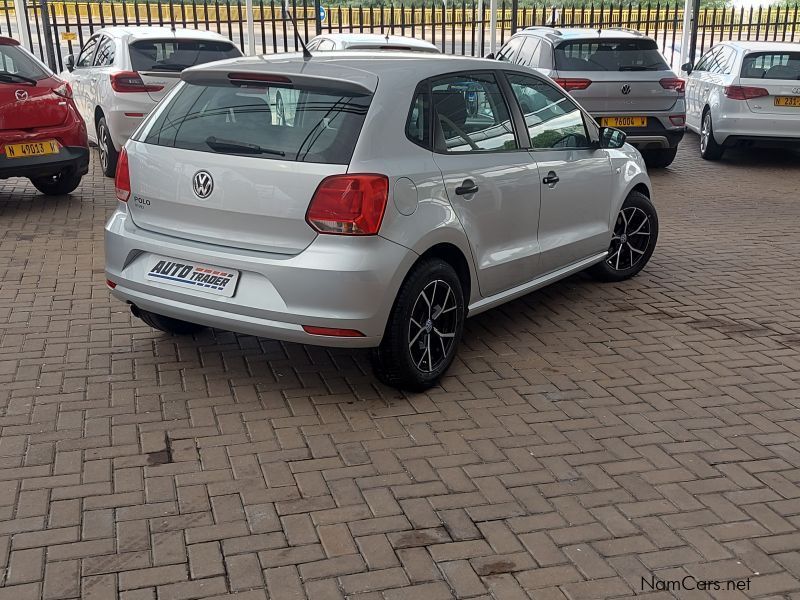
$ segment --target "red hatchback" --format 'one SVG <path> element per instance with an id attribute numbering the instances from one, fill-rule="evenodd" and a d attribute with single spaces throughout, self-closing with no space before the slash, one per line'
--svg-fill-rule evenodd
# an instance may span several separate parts
<path id="1" fill-rule="evenodd" d="M 0 179 L 12 177 L 27 177 L 40 192 L 49 195 L 67 194 L 77 188 L 83 175 L 88 172 L 89 155 L 86 126 L 73 101 L 71 87 L 57 77 L 43 64 L 11 38 L 0 37 Z"/>

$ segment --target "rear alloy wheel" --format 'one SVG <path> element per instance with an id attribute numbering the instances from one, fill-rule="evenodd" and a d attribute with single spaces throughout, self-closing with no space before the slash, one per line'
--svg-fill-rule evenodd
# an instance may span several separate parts
<path id="1" fill-rule="evenodd" d="M 589 273 L 601 281 L 620 281 L 628 279 L 639 273 L 648 262 L 654 250 L 658 236 L 658 217 L 654 206 L 650 200 L 642 194 L 634 191 L 626 199 L 617 217 L 610 245 L 606 259 L 590 268 Z"/>
<path id="2" fill-rule="evenodd" d="M 101 117 L 97 126 L 97 132 L 98 148 L 101 167 L 103 174 L 108 177 L 114 177 L 119 154 L 113 144 L 105 117 Z"/>
<path id="3" fill-rule="evenodd" d="M 722 156 L 724 151 L 724 147 L 717 143 L 713 134 L 713 125 L 710 110 L 707 110 L 703 115 L 700 136 L 700 147 L 701 157 L 706 160 L 712 161 L 719 160 Z"/>
<path id="4" fill-rule="evenodd" d="M 205 326 L 154 313 L 137 308 L 133 313 L 148 325 L 153 328 L 169 334 L 178 335 L 190 335 L 203 330 Z"/>
<path id="5" fill-rule="evenodd" d="M 32 178 L 31 181 L 35 188 L 43 194 L 50 196 L 57 196 L 69 194 L 75 190 L 81 182 L 82 176 L 73 170 L 69 169 L 60 172 L 53 176 L 38 178 Z"/>
<path id="6" fill-rule="evenodd" d="M 678 147 L 672 148 L 648 149 L 640 151 L 648 168 L 665 168 L 672 164 L 677 154 Z"/>
<path id="7" fill-rule="evenodd" d="M 465 313 L 463 292 L 459 278 L 451 265 L 441 259 L 431 259 L 418 264 L 409 275 L 401 287 L 390 316 L 382 343 L 373 353 L 373 367 L 378 378 L 388 385 L 417 392 L 423 391 L 433 386 L 453 362 L 462 334 Z"/>

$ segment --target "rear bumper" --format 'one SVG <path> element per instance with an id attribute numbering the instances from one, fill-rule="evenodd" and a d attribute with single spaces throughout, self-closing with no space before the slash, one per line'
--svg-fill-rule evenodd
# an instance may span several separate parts
<path id="1" fill-rule="evenodd" d="M 116 150 L 120 151 L 127 141 L 133 134 L 149 113 L 157 104 L 149 100 L 138 100 L 132 103 L 129 98 L 124 106 L 110 110 L 105 114 L 110 132 L 112 142 Z"/>
<path id="2" fill-rule="evenodd" d="M 68 169 L 83 175 L 88 172 L 89 160 L 89 152 L 88 147 L 79 147 L 62 147 L 58 154 L 20 158 L 8 158 L 4 155 L 0 156 L 0 178 L 4 179 L 14 177 L 38 178 L 51 176 Z"/>
<path id="3" fill-rule="evenodd" d="M 171 237 L 139 229 L 130 218 L 127 207 L 122 206 L 108 221 L 105 233 L 106 277 L 117 286 L 111 291 L 114 296 L 141 309 L 198 324 L 280 340 L 314 345 L 344 347 L 374 347 L 380 344 L 389 314 L 401 282 L 417 257 L 411 250 L 381 237 L 350 238 L 320 235 L 302 252 L 296 255 L 282 255 L 230 248 Z M 240 275 L 235 294 L 227 298 L 146 279 L 146 274 L 155 255 L 238 270 Z M 355 330 L 363 333 L 363 337 L 341 337 L 309 335 L 302 325 Z"/>
<path id="4" fill-rule="evenodd" d="M 674 126 L 669 120 L 669 116 L 684 115 L 683 107 L 676 107 L 675 110 L 666 113 L 626 115 L 620 112 L 606 113 L 593 113 L 592 115 L 599 124 L 603 117 L 636 116 L 645 116 L 649 119 L 647 127 L 618 128 L 626 133 L 628 142 L 639 150 L 646 149 L 672 148 L 677 147 L 684 136 L 686 130 L 685 126 Z"/>
<path id="5" fill-rule="evenodd" d="M 778 144 L 797 143 L 800 138 L 800 110 L 797 116 L 774 114 L 760 114 L 744 109 L 737 111 L 728 111 L 717 114 L 712 113 L 714 137 L 718 143 L 726 146 L 733 145 L 742 141 L 755 142 L 762 144 Z"/>

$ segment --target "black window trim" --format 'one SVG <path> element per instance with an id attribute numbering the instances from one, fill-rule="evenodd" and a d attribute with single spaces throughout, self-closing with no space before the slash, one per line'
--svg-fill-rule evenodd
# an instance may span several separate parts
<path id="1" fill-rule="evenodd" d="M 502 79 L 504 83 L 504 93 L 510 96 L 513 102 L 512 108 L 514 115 L 513 119 L 517 122 L 515 127 L 520 128 L 524 135 L 525 144 L 523 150 L 536 153 L 558 151 L 563 152 L 579 150 L 597 150 L 599 146 L 599 124 L 584 109 L 559 87 L 535 73 L 510 69 L 501 69 Z M 586 146 L 565 148 L 533 148 L 529 133 L 519 101 L 514 93 L 513 88 L 507 78 L 508 74 L 514 74 L 538 80 L 565 97 L 581 114 L 590 144 Z"/>

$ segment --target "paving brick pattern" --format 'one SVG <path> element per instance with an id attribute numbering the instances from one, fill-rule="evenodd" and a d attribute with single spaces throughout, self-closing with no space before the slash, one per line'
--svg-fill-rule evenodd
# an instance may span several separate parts
<path id="1" fill-rule="evenodd" d="M 697 140 L 689 136 L 674 167 L 653 175 L 663 237 L 648 270 L 631 282 L 601 286 L 580 275 L 470 321 L 458 360 L 440 387 L 422 395 L 403 395 L 374 382 L 365 352 L 331 351 L 214 331 L 187 340 L 156 334 L 109 297 L 103 282 L 102 224 L 114 205 L 111 182 L 95 171 L 76 196 L 45 199 L 23 180 L 0 183 L 0 599 L 171 600 L 226 598 L 241 600 L 373 600 L 665 598 L 800 598 L 800 160 L 777 153 L 738 154 L 718 165 L 697 159 Z M 654 576 L 663 581 L 734 579 L 748 589 L 650 591 L 641 581 Z"/>

